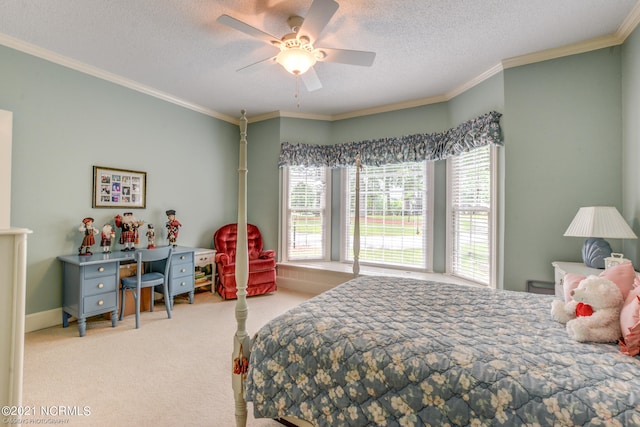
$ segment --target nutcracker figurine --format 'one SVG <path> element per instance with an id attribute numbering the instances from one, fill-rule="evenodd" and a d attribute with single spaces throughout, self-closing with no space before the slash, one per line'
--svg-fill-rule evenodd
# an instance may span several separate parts
<path id="1" fill-rule="evenodd" d="M 115 218 L 115 226 L 121 228 L 121 233 L 119 243 L 125 246 L 121 251 L 135 251 L 135 245 L 139 243 L 139 239 L 138 228 L 145 223 L 143 221 L 139 221 L 134 217 L 132 212 L 125 212 L 122 217 L 118 214 Z"/>
<path id="2" fill-rule="evenodd" d="M 91 248 L 95 243 L 95 239 L 94 235 L 98 233 L 98 231 L 93 225 L 94 219 L 90 217 L 87 217 L 82 220 L 83 221 L 78 230 L 84 234 L 83 240 L 79 249 L 79 255 L 86 256 L 92 255 Z"/>
<path id="3" fill-rule="evenodd" d="M 148 244 L 147 249 L 152 249 L 156 248 L 155 241 L 155 232 L 153 224 L 148 224 L 147 229 L 146 235 L 148 240 Z"/>
<path id="4" fill-rule="evenodd" d="M 110 253 L 111 251 L 112 240 L 114 239 L 116 234 L 111 224 L 109 223 L 105 223 L 102 229 L 101 236 L 101 246 L 104 253 Z"/>
<path id="5" fill-rule="evenodd" d="M 167 210 L 166 213 L 168 220 L 166 223 L 166 227 L 168 230 L 168 238 L 170 245 L 175 246 L 177 245 L 177 241 L 179 229 L 182 225 L 175 217 L 176 211 L 174 210 Z"/>

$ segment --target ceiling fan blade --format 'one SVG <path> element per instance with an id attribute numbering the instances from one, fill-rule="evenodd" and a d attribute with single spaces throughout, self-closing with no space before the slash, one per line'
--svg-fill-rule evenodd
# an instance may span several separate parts
<path id="1" fill-rule="evenodd" d="M 370 66 L 373 64 L 376 54 L 375 52 L 327 48 L 318 48 L 318 50 L 324 52 L 326 56 L 318 60 L 325 62 L 333 62 L 353 65 L 366 66 Z"/>
<path id="2" fill-rule="evenodd" d="M 314 0 L 310 7 L 298 33 L 301 36 L 307 36 L 312 43 L 317 39 L 319 35 L 331 19 L 339 7 L 338 3 L 333 0 Z"/>
<path id="3" fill-rule="evenodd" d="M 244 72 L 249 70 L 255 70 L 263 67 L 269 65 L 276 64 L 276 56 L 273 56 L 245 66 L 236 70 L 236 72 Z"/>
<path id="4" fill-rule="evenodd" d="M 217 19 L 218 23 L 219 22 L 230 27 L 235 29 L 248 35 L 273 45 L 278 46 L 281 42 L 279 38 L 272 35 L 254 27 L 228 15 L 224 14 Z"/>
<path id="5" fill-rule="evenodd" d="M 300 76 L 308 91 L 310 92 L 321 89 L 322 85 L 320 81 L 318 76 L 313 67 L 306 72 Z"/>

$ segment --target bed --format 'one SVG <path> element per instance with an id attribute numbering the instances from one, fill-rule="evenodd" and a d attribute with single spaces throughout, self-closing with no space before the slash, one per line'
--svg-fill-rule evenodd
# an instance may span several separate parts
<path id="1" fill-rule="evenodd" d="M 283 418 L 321 426 L 418 426 L 427 425 L 512 426 L 517 425 L 550 426 L 581 425 L 640 426 L 640 358 L 623 355 L 616 344 L 577 343 L 568 338 L 563 326 L 550 317 L 551 296 L 391 277 L 358 277 L 359 234 L 357 220 L 354 229 L 354 279 L 310 300 L 269 322 L 250 339 L 245 326 L 248 313 L 246 298 L 247 264 L 246 235 L 240 235 L 246 228 L 246 118 L 243 110 L 240 122 L 240 148 L 238 221 L 236 330 L 233 354 L 233 384 L 237 426 L 247 425 L 247 401 L 252 402 L 254 417 Z"/>
<path id="2" fill-rule="evenodd" d="M 254 417 L 278 418 L 287 415 L 323 426 L 347 425 L 351 426 L 494 425 L 610 425 L 629 426 L 640 425 L 640 360 L 622 354 L 616 344 L 587 344 L 570 341 L 562 325 L 552 320 L 549 312 L 552 296 L 391 277 L 359 277 L 302 304 L 270 322 L 257 333 L 253 341 L 246 388 L 246 400 L 253 401 Z"/>

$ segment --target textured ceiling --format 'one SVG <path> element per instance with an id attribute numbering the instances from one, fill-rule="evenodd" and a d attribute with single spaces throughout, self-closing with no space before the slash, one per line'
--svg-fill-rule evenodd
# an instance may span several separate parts
<path id="1" fill-rule="evenodd" d="M 336 13 L 318 39 L 315 46 L 374 51 L 377 55 L 372 67 L 363 67 L 333 63 L 317 63 L 315 68 L 324 88 L 310 93 L 301 85 L 296 99 L 296 78 L 276 64 L 240 72 L 235 70 L 277 54 L 276 48 L 217 22 L 219 15 L 227 14 L 279 37 L 289 32 L 286 22 L 290 15 L 305 16 L 312 0 L 0 0 L 0 43 L 143 90 L 219 117 L 237 118 L 240 109 L 247 109 L 250 117 L 273 113 L 337 117 L 391 105 L 414 102 L 451 93 L 493 69 L 506 59 L 619 34 L 620 30 L 639 9 L 637 0 L 342 0 Z"/>

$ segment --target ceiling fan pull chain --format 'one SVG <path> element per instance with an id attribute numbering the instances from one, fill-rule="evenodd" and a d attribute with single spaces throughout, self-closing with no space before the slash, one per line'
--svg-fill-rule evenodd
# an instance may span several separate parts
<path id="1" fill-rule="evenodd" d="M 295 76 L 296 78 L 295 95 L 297 106 L 298 111 L 300 111 L 300 94 L 299 90 L 300 76 L 298 75 Z"/>

